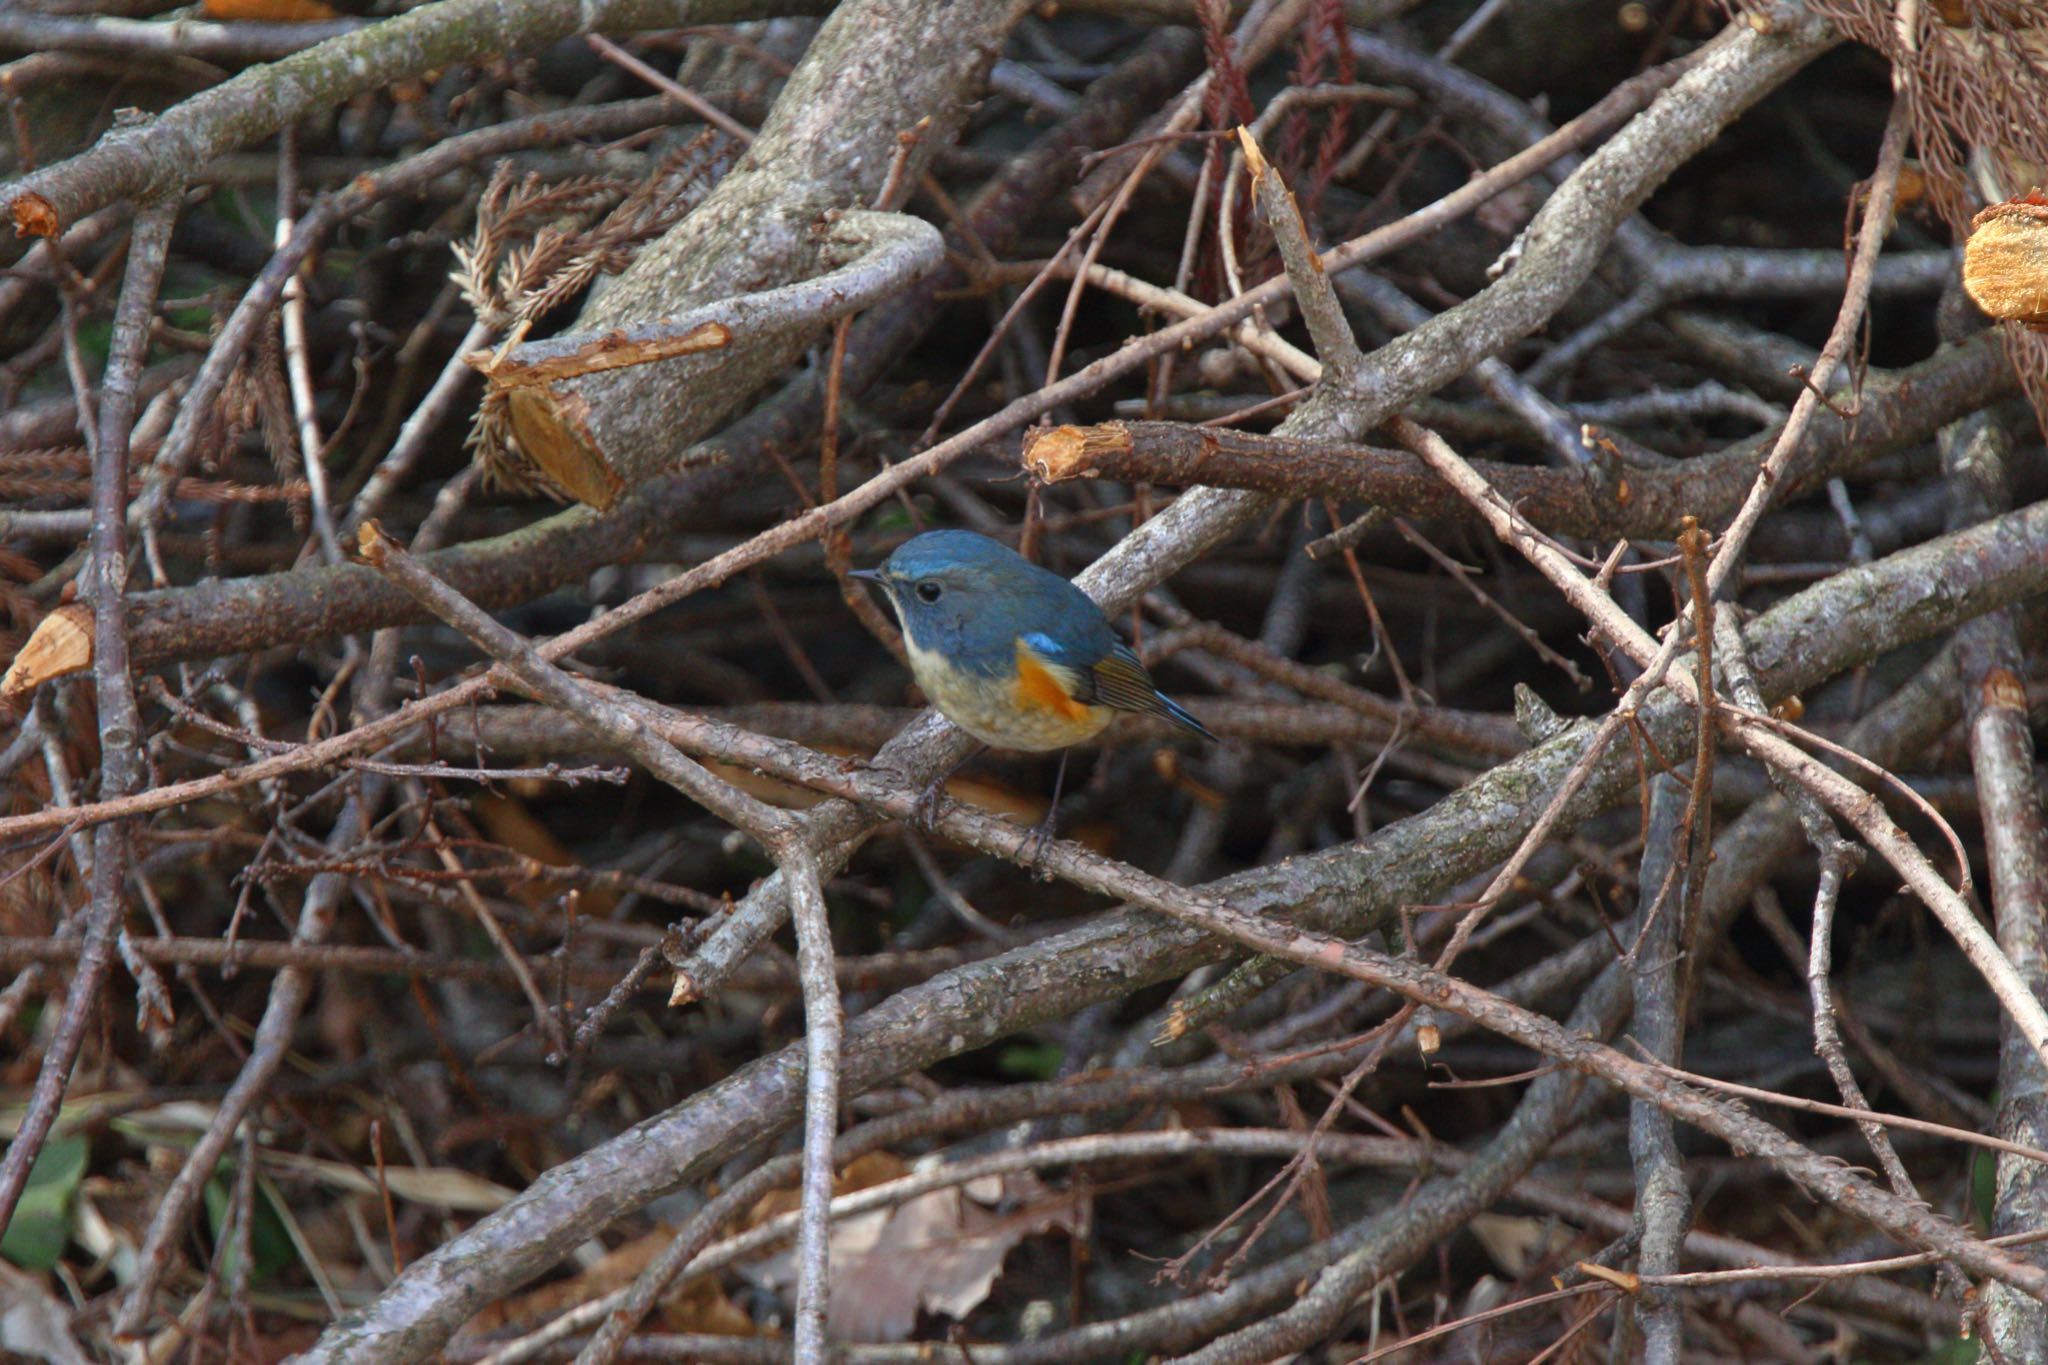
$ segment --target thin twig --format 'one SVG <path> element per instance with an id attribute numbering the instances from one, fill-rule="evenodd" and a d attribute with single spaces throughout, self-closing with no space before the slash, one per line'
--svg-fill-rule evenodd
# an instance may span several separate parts
<path id="1" fill-rule="evenodd" d="M 126 621 L 128 456 L 138 382 L 179 203 L 175 194 L 139 210 L 131 238 L 98 407 L 98 432 L 93 453 L 94 488 L 89 599 L 93 607 L 93 667 L 100 740 L 102 796 L 117 801 L 136 791 L 144 781 L 142 727 L 130 673 Z M 124 889 L 129 873 L 129 830 L 123 822 L 109 821 L 93 830 L 89 903 L 80 958 L 55 1027 L 48 1040 L 25 1113 L 0 1165 L 0 1228 L 10 1223 L 34 1162 L 54 1122 L 112 963 L 124 916 Z"/>

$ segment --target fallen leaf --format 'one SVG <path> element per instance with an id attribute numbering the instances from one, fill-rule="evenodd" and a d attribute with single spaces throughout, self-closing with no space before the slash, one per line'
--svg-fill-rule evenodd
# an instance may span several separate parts
<path id="1" fill-rule="evenodd" d="M 851 1194 L 908 1175 L 910 1168 L 901 1157 L 886 1151 L 875 1151 L 860 1156 L 839 1171 L 834 1179 L 833 1192 L 835 1197 Z M 800 1194 L 796 1189 L 788 1187 L 771 1191 L 757 1200 L 737 1226 L 737 1231 L 748 1231 L 786 1213 L 794 1213 L 800 1208 Z"/>
<path id="2" fill-rule="evenodd" d="M 1050 1192 L 1035 1177 L 1015 1176 L 927 1192 L 896 1206 L 836 1221 L 831 1241 L 832 1287 L 827 1334 L 836 1341 L 906 1341 L 913 1333 L 920 1310 L 961 1319 L 988 1298 L 1008 1254 L 1024 1237 L 1078 1227 L 1082 1212 L 1077 1195 Z M 793 1249 L 748 1270 L 750 1277 L 789 1296 L 796 1280 Z M 991 1204 L 1011 1204 L 1009 1212 L 998 1212 Z"/>
<path id="3" fill-rule="evenodd" d="M 661 1317 L 668 1330 L 675 1333 L 729 1336 L 757 1336 L 761 1329 L 746 1312 L 727 1295 L 714 1278 L 706 1278 L 692 1283 L 664 1298 L 659 1305 Z"/>
<path id="4" fill-rule="evenodd" d="M 575 1275 L 485 1308 L 463 1329 L 465 1337 L 516 1331 L 527 1332 L 564 1313 L 631 1284 L 675 1238 L 675 1228 L 662 1226 L 621 1245 Z M 734 1336 L 755 1335 L 759 1329 L 750 1317 L 724 1293 L 715 1280 L 706 1279 L 666 1296 L 658 1306 L 669 1331 Z"/>
<path id="5" fill-rule="evenodd" d="M 383 1173 L 384 1182 L 396 1199 L 467 1212 L 494 1212 L 516 1195 L 516 1191 L 455 1167 L 387 1166 Z M 260 1154 L 262 1168 L 275 1173 L 305 1176 L 328 1188 L 349 1193 L 379 1193 L 375 1169 L 285 1152 L 264 1150 Z"/>
<path id="6" fill-rule="evenodd" d="M 71 1332 L 72 1311 L 43 1286 L 40 1279 L 0 1262 L 0 1358 L 44 1361 L 51 1365 L 91 1365 L 91 1361 Z"/>
<path id="7" fill-rule="evenodd" d="M 1540 1264 L 1562 1256 L 1574 1237 L 1571 1230 L 1548 1219 L 1482 1213 L 1473 1218 L 1470 1228 L 1503 1273 L 1520 1280 Z"/>
<path id="8" fill-rule="evenodd" d="M 522 800 L 480 792 L 471 798 L 472 808 L 487 837 L 547 867 L 580 868 L 581 862 Z M 617 893 L 603 887 L 587 887 L 582 890 L 581 913 L 599 918 L 608 916 L 617 903 Z M 559 884 L 544 881 L 513 883 L 507 888 L 511 894 L 532 906 L 546 905 L 558 892 Z"/>

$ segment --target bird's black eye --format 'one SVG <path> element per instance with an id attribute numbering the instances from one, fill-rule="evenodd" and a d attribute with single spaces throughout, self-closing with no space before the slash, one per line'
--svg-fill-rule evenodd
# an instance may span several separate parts
<path id="1" fill-rule="evenodd" d="M 941 584 L 932 580 L 925 580 L 916 584 L 914 590 L 919 599 L 928 604 L 937 602 L 943 594 L 943 588 Z"/>

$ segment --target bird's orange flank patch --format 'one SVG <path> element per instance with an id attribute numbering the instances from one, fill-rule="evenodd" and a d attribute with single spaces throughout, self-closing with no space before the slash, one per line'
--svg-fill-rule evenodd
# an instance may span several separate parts
<path id="1" fill-rule="evenodd" d="M 1020 705 L 1049 711 L 1075 722 L 1083 721 L 1091 715 L 1091 709 L 1087 704 L 1072 697 L 1059 677 L 1036 657 L 1020 639 L 1016 649 L 1018 669 L 1017 689 Z"/>

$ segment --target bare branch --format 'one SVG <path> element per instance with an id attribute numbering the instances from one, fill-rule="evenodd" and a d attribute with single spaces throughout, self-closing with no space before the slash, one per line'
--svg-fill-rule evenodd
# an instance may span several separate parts
<path id="1" fill-rule="evenodd" d="M 93 610 L 93 668 L 100 737 L 102 795 L 116 802 L 136 791 L 144 781 L 142 726 L 130 671 L 127 629 L 127 474 L 138 381 L 179 204 L 173 199 L 148 205 L 139 213 L 129 248 L 105 375 L 99 393 L 97 441 L 93 452 L 93 508 L 89 597 Z M 123 922 L 129 863 L 129 831 L 121 821 L 108 821 L 94 829 L 90 867 L 90 896 L 82 951 L 60 1017 L 48 1041 L 26 1111 L 0 1165 L 0 1228 L 10 1223 L 32 1167 L 55 1120 L 86 1033 L 108 975 Z"/>

